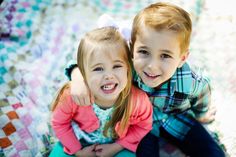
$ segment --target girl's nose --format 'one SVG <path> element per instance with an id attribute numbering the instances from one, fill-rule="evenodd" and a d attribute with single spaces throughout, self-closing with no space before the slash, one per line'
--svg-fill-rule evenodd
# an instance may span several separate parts
<path id="1" fill-rule="evenodd" d="M 106 73 L 105 76 L 104 76 L 106 80 L 109 80 L 114 78 L 114 75 L 111 73 Z"/>

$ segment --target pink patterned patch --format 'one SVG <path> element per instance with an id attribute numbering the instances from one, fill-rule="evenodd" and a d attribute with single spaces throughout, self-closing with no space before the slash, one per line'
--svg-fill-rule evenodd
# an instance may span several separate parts
<path id="1" fill-rule="evenodd" d="M 29 84 L 29 85 L 34 89 L 40 85 L 39 81 L 36 79 L 34 79 L 30 81 Z"/>
<path id="2" fill-rule="evenodd" d="M 17 132 L 21 138 L 25 140 L 31 138 L 31 136 L 28 130 L 24 128 L 23 128 L 18 131 Z"/>
<path id="3" fill-rule="evenodd" d="M 27 2 L 23 2 L 21 3 L 24 8 L 26 8 L 30 6 L 31 5 Z"/>
<path id="4" fill-rule="evenodd" d="M 123 8 L 127 9 L 131 8 L 132 5 L 131 4 L 127 4 L 123 6 L 125 7 Z"/>
<path id="5" fill-rule="evenodd" d="M 19 107 L 23 107 L 24 106 L 20 103 L 15 103 L 17 104 L 13 104 L 12 106 L 15 110 L 19 108 Z"/>
<path id="6" fill-rule="evenodd" d="M 23 16 L 23 14 L 20 14 L 16 16 L 17 21 L 18 20 L 21 20 Z"/>
<path id="7" fill-rule="evenodd" d="M 110 4 L 110 0 L 103 0 L 103 2 L 102 0 L 103 4 L 107 5 L 105 6 L 110 6 L 111 2 Z"/>
<path id="8" fill-rule="evenodd" d="M 29 126 L 32 122 L 32 117 L 28 114 L 25 115 L 21 117 L 21 121 L 23 122 L 25 126 Z"/>
<path id="9" fill-rule="evenodd" d="M 14 145 L 17 151 L 26 150 L 28 149 L 26 145 L 23 141 L 19 141 L 15 144 Z"/>
<path id="10" fill-rule="evenodd" d="M 32 91 L 31 92 L 29 96 L 34 102 L 38 97 L 36 93 Z"/>
<path id="11" fill-rule="evenodd" d="M 20 29 L 16 30 L 19 36 L 22 36 L 26 33 L 22 30 L 18 30 Z"/>

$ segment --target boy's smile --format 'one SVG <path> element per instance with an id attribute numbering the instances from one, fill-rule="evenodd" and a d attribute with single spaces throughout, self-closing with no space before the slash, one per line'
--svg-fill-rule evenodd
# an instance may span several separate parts
<path id="1" fill-rule="evenodd" d="M 137 35 L 136 40 L 134 44 L 133 59 L 134 68 L 144 83 L 149 86 L 154 88 L 160 86 L 164 82 L 171 78 L 174 73 L 178 67 L 181 67 L 186 60 L 188 53 L 181 55 L 179 38 L 178 34 L 172 31 L 166 30 L 161 31 L 157 31 L 149 27 L 143 26 L 142 31 Z"/>

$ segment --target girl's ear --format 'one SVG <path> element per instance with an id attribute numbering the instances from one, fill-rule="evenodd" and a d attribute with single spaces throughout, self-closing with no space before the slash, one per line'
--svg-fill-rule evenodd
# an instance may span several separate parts
<path id="1" fill-rule="evenodd" d="M 178 68 L 182 67 L 183 65 L 186 61 L 189 55 L 189 50 L 186 51 L 188 52 L 183 53 L 181 56 L 181 60 L 178 66 Z"/>

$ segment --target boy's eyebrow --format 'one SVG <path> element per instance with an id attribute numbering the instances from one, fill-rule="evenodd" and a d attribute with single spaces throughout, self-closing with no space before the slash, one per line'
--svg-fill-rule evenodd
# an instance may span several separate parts
<path id="1" fill-rule="evenodd" d="M 139 46 L 138 48 L 144 49 L 148 49 L 148 47 L 146 46 Z"/>
<path id="2" fill-rule="evenodd" d="M 162 49 L 161 51 L 165 53 L 171 54 L 175 54 L 173 52 L 167 49 Z"/>
<path id="3" fill-rule="evenodd" d="M 165 52 L 163 53 L 173 54 L 175 53 L 167 49 L 162 49 L 159 51 Z M 138 48 L 145 49 L 150 49 L 146 46 L 141 46 Z"/>

